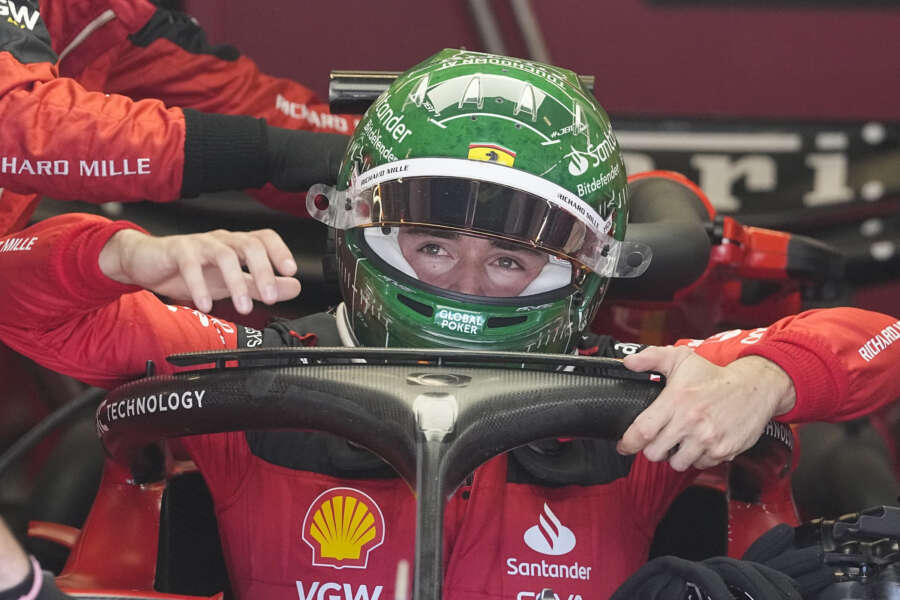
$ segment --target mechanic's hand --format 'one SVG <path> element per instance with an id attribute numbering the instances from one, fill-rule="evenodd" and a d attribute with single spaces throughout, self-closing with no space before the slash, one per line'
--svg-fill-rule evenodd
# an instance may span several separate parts
<path id="1" fill-rule="evenodd" d="M 247 315 L 252 309 L 252 298 L 271 304 L 298 296 L 300 289 L 300 281 L 290 276 L 296 273 L 297 267 L 290 251 L 277 233 L 268 229 L 249 232 L 232 232 L 221 230 L 197 234 L 154 237 L 129 228 L 115 233 L 100 252 L 99 265 L 105 276 L 122 283 L 137 285 L 176 300 L 191 300 L 198 309 L 205 312 L 211 310 L 213 300 L 231 296 L 236 311 Z M 273 264 L 282 276 L 275 276 Z M 242 271 L 242 265 L 246 266 L 250 273 Z"/>
<path id="2" fill-rule="evenodd" d="M 655 401 L 637 417 L 616 446 L 621 454 L 634 454 L 641 451 L 653 462 L 668 460 L 674 470 L 683 471 L 691 467 L 704 469 L 732 459 L 755 443 L 772 417 L 788 412 L 794 407 L 795 395 L 793 383 L 786 373 L 772 361 L 758 356 L 747 356 L 721 368 L 684 347 L 651 347 L 624 359 L 626 367 L 635 371 L 658 371 L 666 376 L 668 382 Z"/>
<path id="3" fill-rule="evenodd" d="M 319 183 L 331 184 L 336 182 L 340 164 L 350 138 L 344 135 L 295 130 L 269 126 L 267 130 L 266 153 L 266 162 L 268 170 L 268 181 L 282 191 L 294 192 L 305 191 L 312 185 Z"/>

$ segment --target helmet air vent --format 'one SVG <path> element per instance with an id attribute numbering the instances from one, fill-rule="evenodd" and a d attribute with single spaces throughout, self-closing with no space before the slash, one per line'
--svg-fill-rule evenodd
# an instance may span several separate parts
<path id="1" fill-rule="evenodd" d="M 575 135 L 579 135 L 587 129 L 587 125 L 584 121 L 583 112 L 581 106 L 576 101 L 575 106 L 575 110 L 573 126 L 573 132 Z"/>
<path id="2" fill-rule="evenodd" d="M 532 121 L 536 121 L 537 117 L 536 102 L 534 88 L 529 84 L 525 84 L 519 99 L 514 109 L 513 114 L 517 116 L 520 112 L 524 112 L 530 115 Z"/>
<path id="3" fill-rule="evenodd" d="M 417 301 L 402 294 L 398 294 L 397 299 L 406 306 L 426 317 L 432 317 L 434 312 L 433 307 Z"/>
<path id="4" fill-rule="evenodd" d="M 483 98 L 481 94 L 481 84 L 479 76 L 473 76 L 467 85 L 461 98 L 458 104 L 458 108 L 462 109 L 466 103 L 475 103 L 479 110 L 483 108 Z"/>
<path id="5" fill-rule="evenodd" d="M 527 316 L 523 315 L 507 317 L 492 317 L 487 320 L 487 328 L 498 328 L 507 327 L 520 324 L 527 320 Z"/>
<path id="6" fill-rule="evenodd" d="M 426 97 L 429 83 L 429 76 L 425 75 L 420 80 L 418 84 L 407 98 L 404 104 L 411 103 L 418 107 L 421 107 Z"/>

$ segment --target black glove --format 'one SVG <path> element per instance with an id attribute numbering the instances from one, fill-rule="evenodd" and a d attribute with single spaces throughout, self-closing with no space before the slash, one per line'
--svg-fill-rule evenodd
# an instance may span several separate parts
<path id="1" fill-rule="evenodd" d="M 336 181 L 339 166 L 350 137 L 343 135 L 284 129 L 267 125 L 265 120 L 241 115 L 225 115 L 205 113 L 184 108 L 185 129 L 184 165 L 181 196 L 193 197 L 201 193 L 260 187 L 269 182 L 284 191 L 303 191 L 316 183 L 332 183 Z"/>
<path id="2" fill-rule="evenodd" d="M 798 583 L 789 576 L 771 567 L 746 560 L 739 560 L 726 557 L 715 557 L 703 561 L 704 565 L 715 571 L 722 579 L 737 600 L 800 600 L 801 596 Z"/>
<path id="3" fill-rule="evenodd" d="M 654 559 L 642 567 L 623 584 L 612 596 L 610 600 L 630 600 L 636 598 L 644 600 L 799 600 L 800 596 L 795 585 L 790 578 L 774 570 L 759 564 L 722 557 L 716 557 L 699 563 L 669 556 Z"/>
<path id="4" fill-rule="evenodd" d="M 757 539 L 745 552 L 743 559 L 764 564 L 791 577 L 799 584 L 801 593 L 804 598 L 811 597 L 824 588 L 836 581 L 833 569 L 824 564 L 824 552 L 820 545 L 796 548 L 794 528 L 783 523 L 774 527 Z"/>

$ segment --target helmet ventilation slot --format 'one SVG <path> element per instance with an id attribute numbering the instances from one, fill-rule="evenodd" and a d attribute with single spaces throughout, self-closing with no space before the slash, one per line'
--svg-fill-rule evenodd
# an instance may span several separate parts
<path id="1" fill-rule="evenodd" d="M 433 308 L 425 304 L 412 299 L 402 294 L 397 294 L 397 299 L 402 303 L 413 310 L 427 317 L 432 317 L 434 312 Z"/>
<path id="2" fill-rule="evenodd" d="M 517 325 L 526 321 L 528 316 L 520 315 L 521 316 L 505 317 L 492 317 L 487 320 L 487 328 L 499 328 Z"/>

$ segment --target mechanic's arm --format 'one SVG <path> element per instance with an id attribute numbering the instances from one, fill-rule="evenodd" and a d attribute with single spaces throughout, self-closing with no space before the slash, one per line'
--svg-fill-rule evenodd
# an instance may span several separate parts
<path id="1" fill-rule="evenodd" d="M 755 443 L 769 419 L 791 422 L 848 420 L 867 414 L 900 397 L 900 343 L 900 324 L 895 317 L 853 308 L 836 308 L 809 311 L 780 320 L 770 327 L 747 331 L 735 330 L 719 334 L 705 340 L 681 340 L 676 346 L 648 348 L 624 361 L 633 370 L 656 370 L 668 376 L 667 385 L 655 402 L 637 418 L 619 442 L 619 451 L 628 454 L 642 451 L 652 461 L 668 460 L 674 469 L 706 468 L 730 459 Z"/>
<path id="2" fill-rule="evenodd" d="M 274 299 L 266 289 L 274 284 L 276 301 L 297 295 L 300 283 L 286 276 L 296 270 L 291 255 L 280 239 L 270 231 L 243 233 L 216 232 L 154 239 L 129 222 L 113 222 L 94 215 L 68 214 L 47 219 L 11 236 L 0 237 L 0 341 L 46 367 L 107 390 L 144 375 L 147 360 L 153 360 L 160 375 L 178 370 L 165 359 L 175 353 L 236 348 L 241 327 L 184 306 L 166 305 L 141 285 L 178 298 L 192 298 L 199 304 L 225 296 Z M 185 443 L 204 474 L 217 501 L 229 496 L 240 485 L 250 459 L 243 436 L 236 433 L 185 438 Z M 250 307 L 238 300 L 236 309 L 246 313 Z M 261 333 L 244 327 L 245 332 Z"/>
<path id="3" fill-rule="evenodd" d="M 123 94 L 133 98 L 157 98 L 170 105 L 223 114 L 242 114 L 265 118 L 269 124 L 281 127 L 350 135 L 359 120 L 359 116 L 330 114 L 327 104 L 322 103 L 312 90 L 292 80 L 270 76 L 261 72 L 255 63 L 231 45 L 210 45 L 202 27 L 188 14 L 158 6 L 153 16 L 141 30 L 130 36 L 116 50 L 116 64 L 111 68 L 106 84 L 107 91 Z"/>
<path id="4" fill-rule="evenodd" d="M 165 358 L 174 353 L 237 347 L 237 326 L 191 309 L 166 305 L 142 286 L 177 298 L 191 298 L 202 306 L 217 298 L 233 295 L 238 312 L 248 313 L 250 297 L 273 302 L 297 295 L 300 282 L 286 275 L 297 269 L 285 244 L 271 231 L 244 233 L 223 232 L 153 238 L 129 222 L 114 222 L 92 215 L 68 214 L 48 219 L 13 235 L 0 238 L 0 341 L 51 369 L 67 374 L 93 385 L 109 388 L 142 374 L 146 360 L 154 360 L 162 372 L 171 368 Z M 250 273 L 241 271 L 244 264 Z"/>
<path id="5" fill-rule="evenodd" d="M 17 2 L 21 23 L 10 17 L 0 21 L 0 146 L 0 187 L 24 194 L 39 193 L 63 200 L 77 199 L 95 202 L 150 199 L 163 202 L 204 192 L 260 187 L 269 182 L 282 189 L 301 190 L 316 182 L 333 180 L 346 137 L 290 131 L 267 125 L 264 121 L 247 116 L 209 114 L 187 109 L 168 108 L 159 100 L 134 101 L 122 95 L 86 91 L 76 80 L 58 76 L 55 53 L 36 0 Z"/>
<path id="6" fill-rule="evenodd" d="M 203 30 L 189 15 L 158 6 L 153 16 L 143 28 L 123 41 L 116 50 L 116 61 L 108 75 L 105 90 L 135 98 L 158 98 L 168 106 L 196 109 L 204 112 L 262 117 L 271 125 L 293 130 L 307 130 L 350 135 L 359 121 L 359 116 L 331 114 L 327 104 L 322 103 L 310 89 L 290 79 L 273 77 L 261 72 L 255 63 L 231 45 L 210 45 Z M 307 217 L 305 202 L 294 194 L 267 185 L 261 189 L 247 190 L 254 198 L 272 208 Z M 338 152 L 325 158 L 336 170 L 344 148 L 337 143 Z M 322 152 L 329 152 L 333 149 L 328 145 Z"/>
<path id="7" fill-rule="evenodd" d="M 29 560 L 10 531 L 6 526 L 2 519 L 0 519 L 0 598 L 14 598 L 18 600 L 18 597 L 28 592 L 27 588 L 23 590 L 26 577 L 31 573 L 31 565 Z M 22 592 L 17 595 L 12 595 L 13 590 Z"/>
<path id="8" fill-rule="evenodd" d="M 44 573 L 35 559 L 27 556 L 0 517 L 0 600 L 44 600 L 68 598 L 56 586 L 52 574 Z"/>

